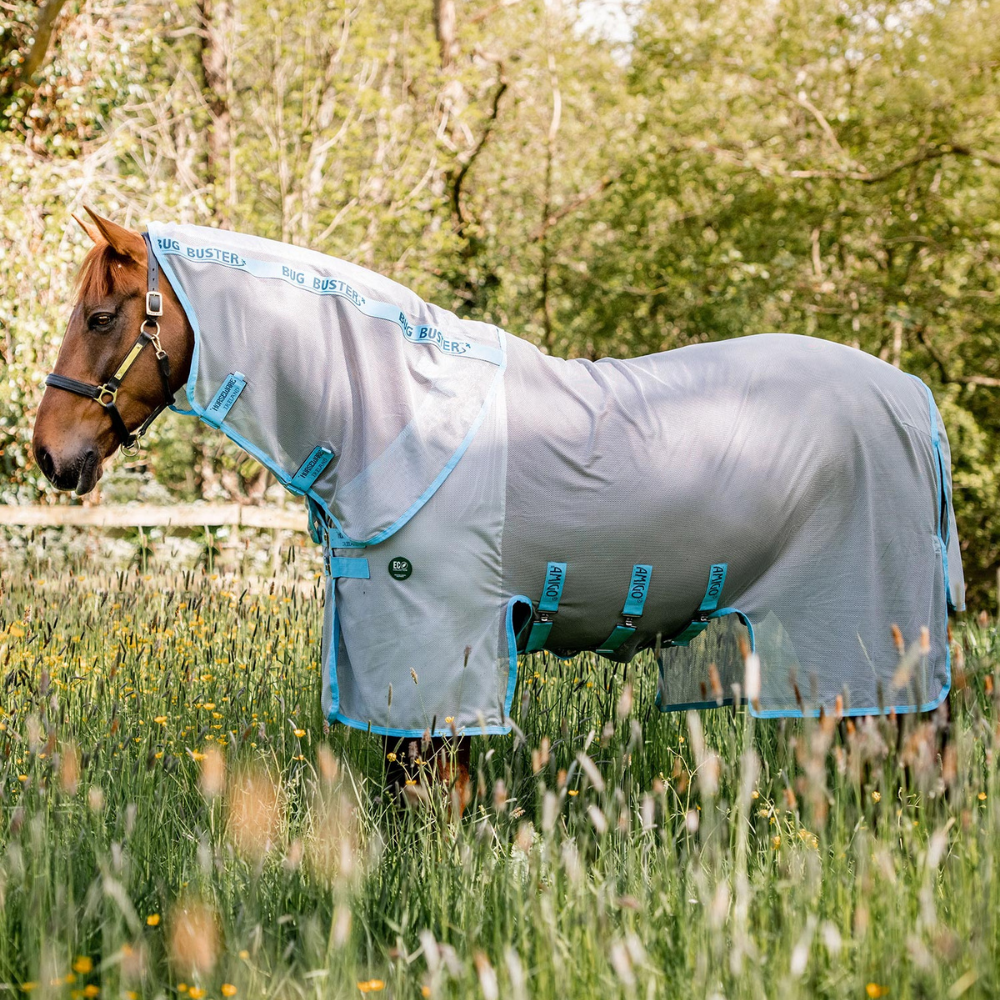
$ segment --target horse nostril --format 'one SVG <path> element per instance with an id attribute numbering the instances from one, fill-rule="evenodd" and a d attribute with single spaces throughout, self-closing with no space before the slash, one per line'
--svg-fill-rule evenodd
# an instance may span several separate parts
<path id="1" fill-rule="evenodd" d="M 54 462 L 48 450 L 43 446 L 39 446 L 36 450 L 36 459 L 40 469 L 45 477 L 52 482 L 54 476 L 55 468 Z"/>

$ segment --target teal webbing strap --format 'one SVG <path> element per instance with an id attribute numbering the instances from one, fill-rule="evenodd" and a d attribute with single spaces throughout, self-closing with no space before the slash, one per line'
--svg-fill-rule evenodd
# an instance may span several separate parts
<path id="1" fill-rule="evenodd" d="M 221 425 L 246 385 L 245 377 L 240 372 L 235 372 L 228 375 L 219 389 L 213 397 L 206 409 L 206 420 L 217 426 Z"/>
<path id="2" fill-rule="evenodd" d="M 552 628 L 554 616 L 558 611 L 566 575 L 566 563 L 556 562 L 548 562 L 541 597 L 537 606 L 538 617 L 532 622 L 531 629 L 524 652 L 532 652 L 540 650 L 544 647 Z"/>
<path id="3" fill-rule="evenodd" d="M 704 598 L 699 606 L 696 616 L 678 636 L 671 640 L 671 644 L 677 646 L 687 646 L 690 641 L 706 629 L 712 613 L 717 609 L 727 573 L 727 564 L 712 564 L 710 571 L 709 579 Z"/>
<path id="4" fill-rule="evenodd" d="M 330 577 L 335 578 L 364 579 L 370 579 L 369 561 L 365 558 L 341 557 L 331 557 L 329 561 Z"/>
<path id="5" fill-rule="evenodd" d="M 636 564 L 633 568 L 627 597 L 622 612 L 624 621 L 617 626 L 597 650 L 598 653 L 607 653 L 615 651 L 627 641 L 636 631 L 635 619 L 641 617 L 648 593 L 652 570 L 652 565 Z"/>
<path id="6" fill-rule="evenodd" d="M 316 446 L 287 485 L 289 491 L 300 495 L 307 493 L 330 463 L 334 456 L 330 449 L 322 446 Z"/>

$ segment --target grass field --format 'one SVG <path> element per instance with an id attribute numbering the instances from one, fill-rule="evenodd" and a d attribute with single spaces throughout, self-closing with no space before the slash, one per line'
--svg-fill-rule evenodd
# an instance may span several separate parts
<path id="1" fill-rule="evenodd" d="M 939 757 L 933 718 L 840 727 L 817 722 L 757 723 L 740 710 L 661 715 L 654 708 L 656 670 L 648 657 L 623 668 L 588 657 L 523 661 L 517 719 L 524 736 L 478 741 L 474 756 L 475 799 L 460 822 L 451 821 L 445 796 L 434 790 L 420 807 L 404 807 L 386 790 L 382 741 L 340 728 L 326 735 L 319 710 L 320 583 L 293 565 L 274 587 L 201 572 L 94 575 L 0 570 L 0 805 L 0 988 L 54 997 L 421 997 L 985 997 L 1000 994 L 1000 786 L 996 771 L 1000 651 L 993 622 L 956 626 L 955 716 L 948 751 Z"/>

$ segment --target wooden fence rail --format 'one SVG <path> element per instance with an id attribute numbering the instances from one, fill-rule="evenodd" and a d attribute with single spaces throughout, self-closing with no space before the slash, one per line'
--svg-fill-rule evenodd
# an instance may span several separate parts
<path id="1" fill-rule="evenodd" d="M 308 531 L 306 512 L 269 507 L 246 506 L 235 504 L 188 504 L 166 505 L 130 504 L 125 505 L 72 506 L 0 505 L 0 526 L 82 526 L 104 528 L 147 527 L 211 527 L 231 525 L 263 529 Z"/>

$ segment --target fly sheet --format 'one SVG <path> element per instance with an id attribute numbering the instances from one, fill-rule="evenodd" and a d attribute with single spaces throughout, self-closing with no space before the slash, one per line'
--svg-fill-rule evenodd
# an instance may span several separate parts
<path id="1" fill-rule="evenodd" d="M 755 715 L 794 715 L 838 707 L 850 714 L 930 709 L 949 688 L 948 609 L 963 607 L 963 580 L 952 508 L 948 443 L 936 406 L 923 383 L 872 357 L 834 343 L 775 334 L 701 345 L 627 361 L 560 361 L 489 324 L 461 320 L 384 277 L 336 258 L 258 238 L 189 226 L 152 225 L 153 248 L 196 333 L 185 409 L 223 432 L 269 468 L 289 491 L 306 497 L 316 538 L 323 541 L 328 579 L 323 646 L 324 709 L 329 719 L 391 735 L 508 732 L 519 652 L 588 650 L 624 662 L 642 648 L 661 647 L 661 708 L 716 702 L 704 653 L 711 653 L 725 700 L 740 696 L 744 665 L 739 647 L 718 623 L 735 621 L 761 662 L 761 690 L 750 706 Z M 894 625 L 909 650 L 901 663 Z"/>

